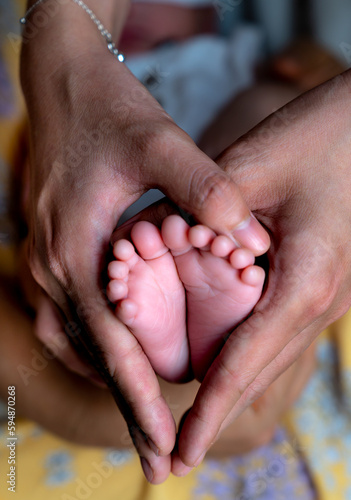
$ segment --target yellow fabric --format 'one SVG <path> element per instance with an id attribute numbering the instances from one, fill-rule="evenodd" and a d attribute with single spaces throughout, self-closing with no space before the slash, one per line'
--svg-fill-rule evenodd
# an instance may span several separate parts
<path id="1" fill-rule="evenodd" d="M 318 338 L 319 350 L 317 369 L 310 383 L 299 401 L 289 413 L 285 422 L 287 426 L 297 439 L 300 452 L 305 458 L 309 467 L 320 500 L 351 500 L 351 348 L 351 310 L 331 326 Z"/>
<path id="2" fill-rule="evenodd" d="M 19 131 L 23 128 L 24 114 L 24 101 L 19 84 L 19 68 L 20 46 L 20 38 L 17 33 L 13 33 L 10 28 L 7 34 L 6 41 L 3 45 L 2 56 L 5 61 L 7 69 L 13 82 L 14 97 L 16 105 L 15 111 L 11 116 L 4 118 L 0 116 L 0 151 L 2 157 L 9 165 L 13 163 L 18 153 L 18 141 Z M 17 7 L 16 12 L 19 17 L 24 12 L 26 0 L 16 0 Z"/>
<path id="3" fill-rule="evenodd" d="M 17 463 L 16 494 L 7 490 L 3 472 L 8 471 L 7 454 L 1 446 L 0 457 L 0 499 L 5 500 L 15 498 L 19 500 L 74 500 L 78 499 L 121 500 L 190 500 L 189 493 L 194 482 L 193 475 L 183 478 L 170 477 L 168 481 L 159 487 L 149 485 L 143 477 L 137 456 L 130 451 L 103 450 L 72 445 L 38 429 L 36 425 L 24 420 L 19 420 L 16 425 L 18 437 L 17 446 Z"/>
<path id="4" fill-rule="evenodd" d="M 20 47 L 19 43 L 20 37 L 10 29 L 7 33 L 6 42 L 0 40 L 2 47 L 2 58 L 5 62 L 7 70 L 13 82 L 14 102 L 15 106 L 14 111 L 10 116 L 3 117 L 0 113 L 0 160 L 9 166 L 13 166 L 16 162 L 20 154 L 20 143 L 19 138 L 23 130 L 25 119 L 25 109 L 24 100 L 20 88 L 18 75 L 19 73 L 19 65 Z M 0 244 L 0 272 L 3 274 L 11 274 L 15 268 L 13 245 L 9 244 L 5 246 Z M 25 0 L 17 0 L 16 4 L 16 16 L 20 17 L 25 8 Z"/>

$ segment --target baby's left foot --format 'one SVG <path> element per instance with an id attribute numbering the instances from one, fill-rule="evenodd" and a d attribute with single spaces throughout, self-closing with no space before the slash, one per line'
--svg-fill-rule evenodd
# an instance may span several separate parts
<path id="1" fill-rule="evenodd" d="M 157 227 L 146 221 L 135 223 L 132 229 L 131 236 L 132 243 L 124 239 L 118 240 L 114 245 L 113 250 L 116 260 L 109 264 L 108 272 L 111 280 L 107 288 L 107 295 L 110 301 L 117 304 L 116 315 L 130 330 L 139 342 L 155 371 L 165 379 L 169 381 L 184 381 L 190 374 L 190 363 L 188 341 L 186 333 L 186 315 L 185 294 L 183 286 L 179 278 L 173 257 L 163 242 L 160 232 Z"/>
<path id="2" fill-rule="evenodd" d="M 206 226 L 199 225 L 190 228 L 182 218 L 176 215 L 171 215 L 164 220 L 162 227 L 162 238 L 174 257 L 180 278 L 186 290 L 187 304 L 187 326 L 190 348 L 192 368 L 197 379 L 202 380 L 209 366 L 224 343 L 226 337 L 252 310 L 261 296 L 265 275 L 263 269 L 254 265 L 254 256 L 249 250 L 239 249 L 225 236 L 218 236 Z"/>

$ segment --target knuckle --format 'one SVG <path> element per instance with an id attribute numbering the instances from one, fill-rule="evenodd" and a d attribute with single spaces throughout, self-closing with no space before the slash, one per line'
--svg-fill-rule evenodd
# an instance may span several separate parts
<path id="1" fill-rule="evenodd" d="M 133 148 L 129 148 L 129 151 L 133 151 L 133 155 L 136 160 L 143 158 L 155 158 L 155 155 L 159 154 L 161 159 L 169 154 L 169 149 L 174 142 L 174 134 L 175 124 L 165 115 L 161 114 L 154 118 L 148 117 L 147 121 L 142 119 L 142 118 L 135 122 L 129 124 L 125 132 L 125 136 L 128 137 L 128 142 L 133 144 Z"/>
<path id="2" fill-rule="evenodd" d="M 265 384 L 259 380 L 255 379 L 255 380 L 248 384 L 244 384 L 240 386 L 239 391 L 242 395 L 242 397 L 245 403 L 245 407 L 250 405 L 257 400 L 263 395 L 267 388 L 266 384 Z"/>
<path id="3" fill-rule="evenodd" d="M 201 182 L 197 181 L 198 189 L 196 193 L 194 193 L 194 199 L 199 211 L 206 211 L 211 208 L 217 209 L 216 208 L 223 203 L 223 199 L 226 195 L 230 193 L 230 181 L 227 176 L 223 173 L 215 173 L 204 177 Z"/>
<path id="4" fill-rule="evenodd" d="M 229 379 L 231 384 L 233 382 L 237 387 L 238 383 L 238 377 L 237 375 L 231 367 L 226 361 L 226 358 L 223 359 L 221 356 L 217 358 L 217 369 L 220 375 L 224 380 L 228 380 Z"/>
<path id="5" fill-rule="evenodd" d="M 214 428 L 213 429 L 214 422 L 211 422 L 211 419 L 200 409 L 196 406 L 195 405 L 192 409 L 192 417 L 203 425 L 203 428 L 207 428 L 205 429 L 210 430 L 215 434 L 220 431 L 219 430 L 219 425 L 218 425 Z"/>
<path id="6" fill-rule="evenodd" d="M 223 172 L 211 172 L 208 176 L 199 168 L 193 176 L 191 180 L 189 198 L 200 219 L 209 220 L 214 216 L 218 217 L 219 214 L 225 216 L 228 209 L 237 213 L 239 222 L 243 216 L 240 213 L 240 206 L 236 202 L 237 198 L 234 189 L 234 185 L 228 175 Z"/>
<path id="7" fill-rule="evenodd" d="M 245 392 L 255 378 L 255 374 L 251 371 L 242 372 L 238 374 L 236 366 L 231 363 L 230 357 L 219 356 L 216 360 L 215 369 L 216 367 L 216 374 L 221 383 L 220 383 L 222 394 L 230 394 L 232 399 L 237 402 L 240 400 L 245 402 Z"/>
<path id="8" fill-rule="evenodd" d="M 335 287 L 331 285 L 330 281 L 322 277 L 321 277 L 314 280 L 313 287 L 308 289 L 308 290 L 304 295 L 301 301 L 301 303 L 305 311 L 308 311 L 308 315 L 310 319 L 314 319 L 319 317 L 326 313 L 332 306 L 336 296 L 336 292 Z"/>

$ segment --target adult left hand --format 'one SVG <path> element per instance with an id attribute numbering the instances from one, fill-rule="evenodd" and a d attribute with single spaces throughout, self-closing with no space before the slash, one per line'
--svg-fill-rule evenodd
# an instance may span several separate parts
<path id="1" fill-rule="evenodd" d="M 193 406 L 186 418 L 178 439 L 179 458 L 174 458 L 172 470 L 177 475 L 200 463 L 206 452 L 224 428 L 237 417 L 266 390 L 269 385 L 297 359 L 323 329 L 343 315 L 351 305 L 351 156 L 351 70 L 342 75 L 303 95 L 272 115 L 230 147 L 219 157 L 218 163 L 231 177 L 239 187 L 249 207 L 270 232 L 272 244 L 268 254 L 270 266 L 266 291 L 249 318 L 232 333 L 222 350 L 211 366 L 200 388 Z"/>

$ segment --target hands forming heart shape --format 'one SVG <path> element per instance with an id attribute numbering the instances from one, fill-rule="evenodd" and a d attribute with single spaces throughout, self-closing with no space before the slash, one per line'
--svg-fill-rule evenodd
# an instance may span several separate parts
<path id="1" fill-rule="evenodd" d="M 22 81 L 31 123 L 31 184 L 29 224 L 29 260 L 33 276 L 60 309 L 68 322 L 79 322 L 82 329 L 78 339 L 109 386 L 128 425 L 138 452 L 152 470 L 151 482 L 162 482 L 170 472 L 180 475 L 199 463 L 218 435 L 269 387 L 303 352 L 324 328 L 345 313 L 351 304 L 350 149 L 350 102 L 351 72 L 347 72 L 290 102 L 226 149 L 214 163 L 172 120 L 123 64 L 115 64 L 86 29 L 71 53 L 69 35 L 65 47 L 41 49 L 39 65 L 35 48 L 48 33 L 40 33 L 23 50 Z M 167 353 L 163 358 L 140 336 L 150 326 L 149 305 L 161 299 L 155 292 L 155 274 L 162 277 L 163 297 L 172 293 L 181 305 L 170 321 L 170 306 L 155 328 L 172 326 L 180 331 L 185 323 L 185 292 L 178 279 L 186 286 L 189 316 L 187 325 L 194 371 L 202 382 L 191 409 L 184 418 L 178 436 L 171 412 L 161 392 L 154 368 L 164 376 L 174 368 L 174 379 L 188 376 L 186 331 L 181 330 L 177 359 L 172 359 L 171 349 L 158 337 L 156 348 Z M 146 221 L 135 225 L 131 237 L 140 257 L 127 240 L 115 244 L 108 291 L 109 300 L 118 303 L 117 316 L 107 302 L 102 277 L 111 238 L 122 212 L 152 186 L 161 189 L 171 201 L 192 215 L 201 226 L 189 231 L 182 219 L 165 218 L 176 210 L 169 204 L 157 204 L 137 218 Z M 213 317 L 225 319 L 218 327 L 212 348 L 202 344 L 202 333 Z M 260 298 L 264 278 L 262 270 L 253 265 L 253 259 L 268 251 L 269 268 L 265 290 Z M 38 323 L 58 329 L 56 317 L 46 302 L 45 311 L 38 314 Z M 95 147 L 84 156 L 75 154 L 79 143 L 89 136 Z M 148 301 L 144 316 L 136 322 L 134 305 L 141 303 L 140 289 Z M 218 335 L 227 340 L 214 360 L 208 352 L 218 348 Z M 228 297 L 228 281 L 236 282 L 236 295 Z M 238 315 L 232 303 L 246 306 Z M 65 30 L 58 15 L 56 30 Z M 161 237 L 157 227 L 165 219 Z M 150 235 L 152 248 L 143 245 Z M 99 60 L 99 71 L 95 69 L 94 60 Z M 123 300 L 128 292 L 133 300 Z M 143 287 L 134 283 L 140 279 Z"/>

